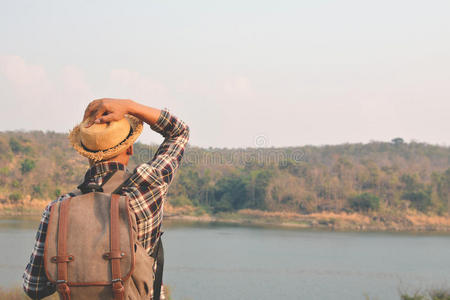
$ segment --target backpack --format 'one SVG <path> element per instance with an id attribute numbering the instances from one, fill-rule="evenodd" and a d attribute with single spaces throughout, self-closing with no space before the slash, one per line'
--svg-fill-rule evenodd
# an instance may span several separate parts
<path id="1" fill-rule="evenodd" d="M 48 280 L 55 285 L 61 299 L 66 300 L 91 299 L 138 300 L 145 299 L 159 300 L 162 279 L 163 259 L 163 249 L 160 237 L 151 256 L 145 250 L 137 239 L 137 227 L 135 215 L 130 209 L 128 197 L 117 194 L 130 174 L 124 171 L 118 170 L 104 178 L 102 186 L 85 182 L 78 186 L 78 190 L 74 191 L 75 196 L 56 203 L 51 206 L 44 251 L 44 267 Z"/>

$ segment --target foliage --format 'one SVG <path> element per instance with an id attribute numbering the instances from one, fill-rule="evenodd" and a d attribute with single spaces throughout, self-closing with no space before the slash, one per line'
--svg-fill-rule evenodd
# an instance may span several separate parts
<path id="1" fill-rule="evenodd" d="M 21 152 L 22 148 L 22 146 L 15 137 L 11 137 L 9 141 L 9 144 L 12 151 L 17 154 L 17 153 Z"/>
<path id="2" fill-rule="evenodd" d="M 25 160 L 21 162 L 21 167 L 20 169 L 22 173 L 23 174 L 27 173 L 34 169 L 36 165 L 35 161 L 27 158 Z"/>
<path id="3" fill-rule="evenodd" d="M 14 192 L 9 195 L 9 200 L 14 203 L 15 202 L 17 202 L 22 199 L 22 194 L 19 192 Z"/>
<path id="4" fill-rule="evenodd" d="M 435 289 L 428 292 L 431 299 L 434 300 L 450 300 L 450 290 L 448 289 Z"/>
<path id="5" fill-rule="evenodd" d="M 366 144 L 352 144 L 274 148 L 252 148 L 240 149 L 187 147 L 182 164 L 168 192 L 168 200 L 175 206 L 193 205 L 199 209 L 216 213 L 244 209 L 255 209 L 271 211 L 289 211 L 297 213 L 309 213 L 325 211 L 358 211 L 362 212 L 377 211 L 404 212 L 406 208 L 443 215 L 449 211 L 450 173 L 450 148 L 395 139 L 390 142 L 373 142 Z M 76 153 L 69 145 L 66 134 L 38 131 L 26 132 L 17 131 L 13 132 L 0 132 L 0 199 L 7 199 L 11 202 L 16 202 L 27 197 L 51 200 L 63 193 L 73 190 L 80 182 L 89 166 L 87 160 Z M 158 144 L 148 145 L 137 143 L 129 166 L 131 170 L 139 164 L 151 160 L 158 148 Z"/>
<path id="6" fill-rule="evenodd" d="M 7 168 L 9 167 L 3 167 L 1 168 L 0 169 L 0 175 L 4 176 L 8 176 L 10 172 L 11 171 Z"/>
<path id="7" fill-rule="evenodd" d="M 174 207 L 183 206 L 190 206 L 194 204 L 184 195 L 180 195 L 180 196 L 171 197 L 170 202 Z"/>
<path id="8" fill-rule="evenodd" d="M 403 144 L 404 142 L 404 140 L 403 139 L 398 137 L 399 138 L 395 138 L 391 140 L 392 143 L 397 144 Z"/>
<path id="9" fill-rule="evenodd" d="M 41 185 L 39 184 L 35 185 L 32 185 L 32 196 L 37 197 L 43 197 L 43 189 Z"/>
<path id="10" fill-rule="evenodd" d="M 13 153 L 17 154 L 21 153 L 25 153 L 27 154 L 31 153 L 32 149 L 30 146 L 26 145 L 23 144 L 23 142 L 27 142 L 27 140 L 22 138 L 22 142 L 21 143 L 18 139 L 13 136 L 9 140 L 9 145 Z"/>
<path id="11" fill-rule="evenodd" d="M 441 288 L 443 289 L 440 288 L 436 289 L 432 289 L 426 292 L 415 292 L 414 294 L 410 295 L 407 293 L 402 293 L 401 296 L 401 300 L 450 300 L 450 291 L 449 289 Z"/>
<path id="12" fill-rule="evenodd" d="M 237 209 L 241 208 L 246 201 L 247 200 L 246 185 L 242 178 L 237 175 L 233 174 L 230 176 L 221 178 L 215 186 L 214 193 L 214 200 L 211 205 L 213 208 L 214 212 L 228 211 Z"/>
<path id="13" fill-rule="evenodd" d="M 415 294 L 411 296 L 407 294 L 403 294 L 405 295 L 401 295 L 401 300 L 426 300 L 425 296 L 419 294 Z"/>
<path id="14" fill-rule="evenodd" d="M 375 195 L 366 192 L 361 194 L 360 194 L 350 198 L 349 201 L 350 208 L 356 211 L 365 212 L 372 210 L 370 211 L 375 211 L 379 209 L 380 203 L 379 199 L 380 198 Z"/>
<path id="15" fill-rule="evenodd" d="M 423 212 L 426 212 L 428 208 L 431 204 L 431 187 L 421 183 L 416 175 L 414 176 L 407 174 L 401 176 L 400 180 L 404 185 L 404 191 L 402 195 L 402 199 L 408 200 L 411 202 L 411 206 Z"/>
<path id="16" fill-rule="evenodd" d="M 403 193 L 402 198 L 411 201 L 412 206 L 418 210 L 425 212 L 427 211 L 427 209 L 431 204 L 431 189 L 426 189 L 428 190 L 411 191 Z"/>

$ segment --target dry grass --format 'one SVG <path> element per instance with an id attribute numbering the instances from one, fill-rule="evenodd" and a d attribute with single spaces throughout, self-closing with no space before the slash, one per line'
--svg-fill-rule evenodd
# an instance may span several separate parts
<path id="1" fill-rule="evenodd" d="M 340 220 L 349 222 L 357 224 L 370 224 L 371 220 L 369 216 L 356 213 L 347 213 L 343 212 L 339 213 L 327 212 L 322 212 L 320 213 L 314 213 L 309 215 L 310 217 L 314 219 L 335 220 Z"/>
<path id="2" fill-rule="evenodd" d="M 283 219 L 284 220 L 300 220 L 298 219 L 307 220 L 325 220 L 329 221 L 336 220 L 341 220 L 348 221 L 361 224 L 370 224 L 370 217 L 361 214 L 353 213 L 347 213 L 343 212 L 339 213 L 329 212 L 324 212 L 308 214 L 302 214 L 291 212 L 270 212 L 255 210 L 245 209 L 239 211 L 239 214 L 250 216 L 272 218 L 274 217 Z"/>
<path id="3" fill-rule="evenodd" d="M 10 203 L 0 203 L 0 215 L 7 216 L 14 216 L 35 215 L 40 215 L 46 206 L 46 205 L 50 203 L 50 200 L 36 199 L 32 199 L 28 196 L 23 200 L 19 201 L 19 202 L 14 204 Z"/>
<path id="4" fill-rule="evenodd" d="M 337 229 L 362 230 L 439 231 L 450 231 L 450 220 L 449 216 L 428 215 L 412 210 L 408 210 L 401 213 L 397 212 L 387 212 L 365 214 L 340 212 L 339 213 L 326 211 L 308 214 L 304 214 L 288 211 L 262 211 L 258 210 L 244 209 L 234 213 L 227 213 L 216 215 L 211 215 L 200 208 L 192 206 L 184 206 L 176 207 L 172 206 L 168 200 L 164 208 L 166 217 L 190 221 L 210 222 L 219 221 L 238 223 L 273 224 L 302 227 L 323 227 Z M 35 199 L 31 200 L 28 196 L 17 204 L 5 203 L 0 203 L 0 216 L 40 216 L 43 210 L 50 200 Z"/>
<path id="5" fill-rule="evenodd" d="M 170 201 L 169 201 L 164 204 L 164 214 L 167 215 L 175 216 L 178 215 L 188 215 L 193 214 L 196 210 L 197 209 L 193 206 L 178 206 L 176 207 L 171 205 Z"/>
<path id="6" fill-rule="evenodd" d="M 401 300 L 450 300 L 450 289 L 444 288 L 433 288 L 435 289 L 430 289 L 426 291 L 417 291 L 411 294 L 412 293 L 402 292 L 401 295 Z"/>
<path id="7" fill-rule="evenodd" d="M 450 227 L 450 218 L 447 216 L 430 216 L 423 214 L 413 213 L 409 213 L 406 217 L 413 225 L 418 226 L 425 226 L 429 225 L 436 226 L 443 226 Z"/>
<path id="8" fill-rule="evenodd" d="M 450 218 L 447 216 L 431 216 L 413 211 L 406 211 L 404 215 L 378 214 L 370 214 L 350 213 L 342 212 L 338 213 L 332 212 L 323 212 L 308 214 L 300 214 L 292 212 L 270 212 L 246 209 L 238 211 L 238 215 L 247 218 L 260 221 L 276 222 L 280 224 L 295 225 L 295 223 L 311 227 L 326 227 L 336 229 L 365 230 L 384 230 L 407 231 L 450 231 Z"/>

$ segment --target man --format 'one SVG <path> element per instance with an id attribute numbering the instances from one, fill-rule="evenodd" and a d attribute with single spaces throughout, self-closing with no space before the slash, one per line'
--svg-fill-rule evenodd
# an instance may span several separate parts
<path id="1" fill-rule="evenodd" d="M 185 147 L 189 139 L 189 127 L 166 109 L 161 110 L 143 105 L 130 100 L 112 99 L 99 99 L 91 102 L 86 109 L 82 123 L 74 128 L 69 137 L 74 148 L 82 155 L 89 159 L 90 169 L 86 172 L 84 183 L 92 182 L 101 185 L 103 181 L 108 175 L 117 170 L 125 170 L 130 157 L 133 153 L 133 143 L 137 138 L 142 130 L 142 122 L 146 123 L 155 131 L 159 133 L 165 138 L 151 161 L 142 164 L 135 168 L 130 178 L 125 181 L 121 191 L 121 195 L 127 195 L 130 199 L 130 208 L 135 214 L 138 227 L 138 239 L 149 255 L 161 236 L 160 230 L 163 214 L 163 207 L 168 187 L 171 182 L 184 154 Z M 50 207 L 54 204 L 75 195 L 74 193 L 69 193 L 60 196 L 45 208 L 37 234 L 34 248 L 23 276 L 23 289 L 33 299 L 39 299 L 54 293 L 56 289 L 48 280 L 45 273 L 43 257 Z M 124 124 L 130 129 L 122 138 L 118 133 L 118 128 Z M 99 135 L 105 128 L 109 130 L 109 134 Z M 104 124 L 122 124 L 117 126 L 108 126 Z M 114 145 L 109 144 L 113 139 Z M 105 136 L 111 137 L 105 140 Z"/>

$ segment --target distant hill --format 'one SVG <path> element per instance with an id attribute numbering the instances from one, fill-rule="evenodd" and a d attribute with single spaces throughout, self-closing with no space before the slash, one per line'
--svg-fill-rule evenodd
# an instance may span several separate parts
<path id="1" fill-rule="evenodd" d="M 255 209 L 271 211 L 289 211 L 299 213 L 310 213 L 323 211 L 398 212 L 408 209 L 442 215 L 449 210 L 450 170 L 450 148 L 420 143 L 404 143 L 400 138 L 389 142 L 374 142 L 366 144 L 347 144 L 328 146 L 315 146 L 272 148 L 249 148 L 243 149 L 203 148 L 188 146 L 183 163 L 169 191 L 169 201 L 174 206 L 195 206 L 212 213 L 242 209 Z M 0 132 L 0 203 L 19 203 L 25 199 L 52 199 L 61 193 L 72 190 L 80 183 L 88 165 L 87 160 L 79 155 L 70 147 L 66 134 L 40 131 L 24 132 Z M 158 146 L 139 144 L 135 144 L 135 153 L 130 163 L 131 168 L 152 158 Z"/>

